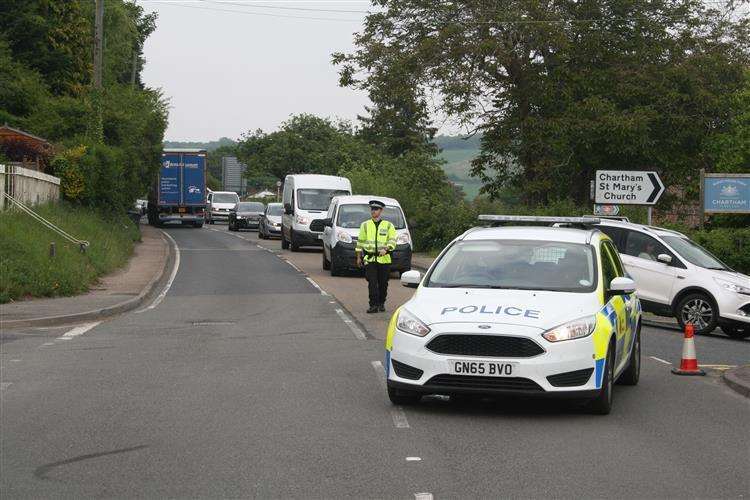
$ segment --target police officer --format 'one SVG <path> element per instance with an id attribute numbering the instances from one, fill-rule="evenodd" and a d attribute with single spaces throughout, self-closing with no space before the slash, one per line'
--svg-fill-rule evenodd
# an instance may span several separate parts
<path id="1" fill-rule="evenodd" d="M 369 308 L 366 313 L 384 312 L 385 308 L 384 304 L 386 299 L 391 260 L 391 254 L 396 246 L 396 230 L 391 222 L 381 219 L 382 211 L 385 206 L 383 202 L 376 200 L 369 201 L 371 213 L 371 218 L 361 224 L 356 247 L 357 265 L 361 267 L 364 260 L 366 278 L 368 282 L 369 300 Z"/>

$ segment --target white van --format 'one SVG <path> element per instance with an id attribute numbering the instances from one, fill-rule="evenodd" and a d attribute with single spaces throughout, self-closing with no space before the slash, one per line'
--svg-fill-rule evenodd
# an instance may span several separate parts
<path id="1" fill-rule="evenodd" d="M 355 249 L 359 231 L 360 225 L 371 217 L 369 201 L 375 199 L 386 204 L 382 214 L 382 218 L 392 223 L 397 231 L 396 247 L 391 256 L 392 261 L 391 268 L 400 274 L 411 269 L 412 247 L 411 238 L 405 216 L 399 202 L 393 198 L 371 195 L 355 195 L 353 196 L 340 196 L 333 199 L 325 218 L 314 222 L 310 228 L 317 230 L 322 230 L 323 252 L 322 263 L 323 269 L 330 270 L 332 276 L 336 276 L 341 274 L 345 271 L 357 270 Z"/>
<path id="2" fill-rule="evenodd" d="M 223 220 L 228 221 L 231 209 L 240 201 L 237 193 L 229 191 L 210 191 L 207 196 L 206 222 L 209 224 L 214 224 L 216 220 Z"/>
<path id="3" fill-rule="evenodd" d="M 310 231 L 310 221 L 324 217 L 329 208 L 332 198 L 342 195 L 351 195 L 352 188 L 349 179 L 337 176 L 306 174 L 286 175 L 284 183 L 282 202 L 284 206 L 284 213 L 282 217 L 281 238 L 282 248 L 297 251 L 302 246 L 320 246 L 322 233 Z"/>

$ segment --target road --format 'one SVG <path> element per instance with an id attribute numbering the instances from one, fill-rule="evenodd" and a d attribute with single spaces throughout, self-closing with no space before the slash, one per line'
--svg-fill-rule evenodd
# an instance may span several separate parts
<path id="1" fill-rule="evenodd" d="M 278 242 L 258 242 L 254 233 L 228 233 L 223 225 L 201 229 L 167 229 L 180 249 L 180 266 L 163 301 L 94 326 L 2 331 L 0 494 L 3 498 L 56 496 L 337 498 L 342 497 L 416 498 L 479 497 L 735 497 L 750 494 L 747 465 L 750 458 L 749 401 L 726 387 L 713 369 L 707 377 L 675 377 L 665 363 L 679 360 L 679 334 L 652 328 L 644 330 L 644 362 L 640 386 L 616 388 L 614 412 L 606 417 L 588 415 L 573 404 L 508 399 L 458 404 L 443 398 L 430 398 L 417 407 L 395 408 L 388 403 L 377 364 L 381 360 L 384 316 L 368 318 L 363 314 L 365 287 L 357 277 L 332 279 L 319 272 L 320 254 L 313 251 L 296 254 L 278 251 Z M 731 364 L 747 362 L 750 343 L 715 337 L 698 338 L 699 359 L 704 363 Z M 392 282 L 391 309 L 412 293 Z"/>

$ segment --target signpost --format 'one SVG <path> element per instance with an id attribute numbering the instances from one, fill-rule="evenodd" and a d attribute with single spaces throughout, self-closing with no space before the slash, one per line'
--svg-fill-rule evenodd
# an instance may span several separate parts
<path id="1" fill-rule="evenodd" d="M 657 203 L 665 188 L 657 173 L 652 171 L 624 171 L 600 170 L 596 172 L 595 187 L 595 204 L 620 204 L 643 205 L 653 205 Z"/>
<path id="2" fill-rule="evenodd" d="M 652 213 L 652 206 L 656 204 L 666 188 L 655 171 L 630 171 L 608 170 L 597 170 L 595 179 L 594 200 L 596 204 L 648 205 L 648 224 L 651 225 Z"/>
<path id="3" fill-rule="evenodd" d="M 701 168 L 700 175 L 701 203 L 701 227 L 705 220 L 705 214 L 750 214 L 750 174 L 733 174 L 707 173 Z"/>

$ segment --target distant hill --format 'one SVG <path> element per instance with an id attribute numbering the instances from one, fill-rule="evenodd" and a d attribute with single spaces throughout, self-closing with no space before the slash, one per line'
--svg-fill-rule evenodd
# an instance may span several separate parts
<path id="1" fill-rule="evenodd" d="M 208 142 L 190 141 L 164 141 L 164 148 L 184 148 L 205 149 L 208 151 L 212 151 L 224 146 L 233 146 L 237 144 L 237 142 L 227 137 L 223 137 L 217 140 Z"/>
<path id="2" fill-rule="evenodd" d="M 470 138 L 458 136 L 439 136 L 435 137 L 434 142 L 441 150 L 440 157 L 446 161 L 443 168 L 449 180 L 462 187 L 467 199 L 474 199 L 478 194 L 482 184 L 479 180 L 470 176 L 471 162 L 475 157 L 479 155 L 481 136 L 476 135 Z"/>

